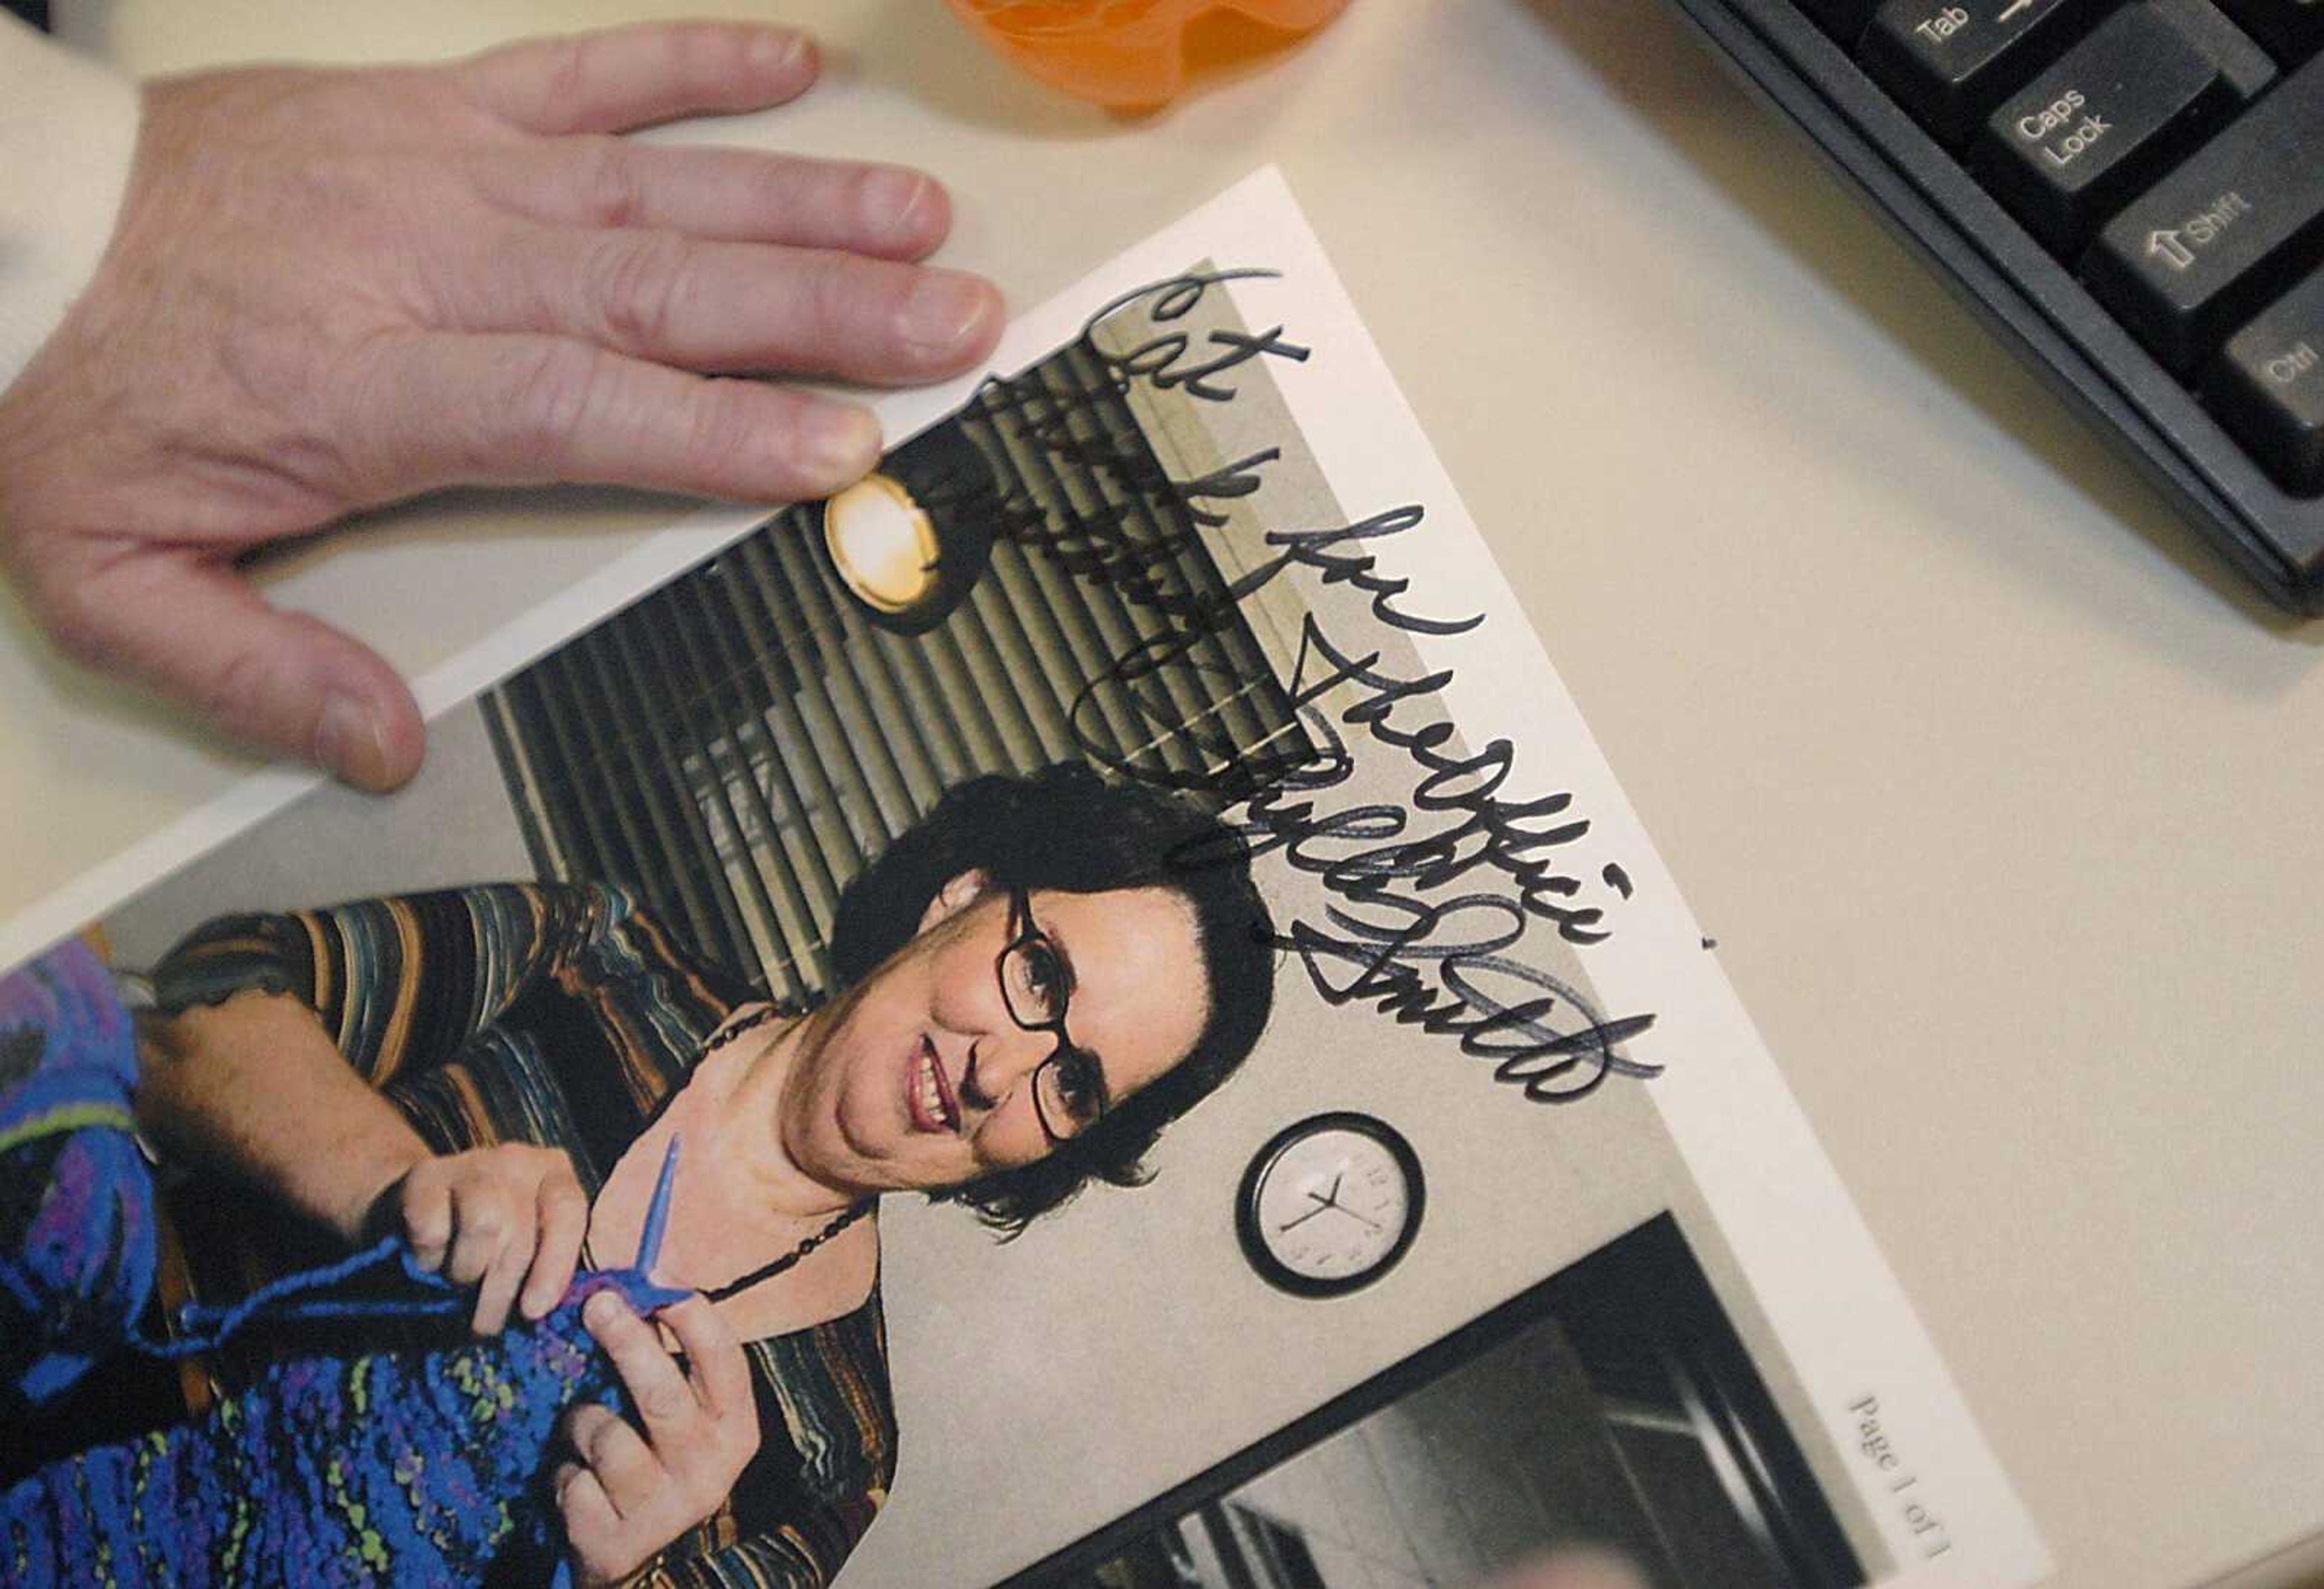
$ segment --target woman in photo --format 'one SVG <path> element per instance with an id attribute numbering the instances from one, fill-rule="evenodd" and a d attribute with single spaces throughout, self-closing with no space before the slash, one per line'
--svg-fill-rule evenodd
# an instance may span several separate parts
<path id="1" fill-rule="evenodd" d="M 638 1422 L 584 1405 L 565 1424 L 571 1456 L 548 1479 L 580 1580 L 822 1585 L 836 1572 L 888 1493 L 896 1455 L 879 1285 L 878 1199 L 902 1190 L 961 1203 L 1010 1236 L 1096 1179 L 1133 1186 L 1160 1131 L 1223 1081 L 1256 1044 L 1272 1006 L 1270 927 L 1241 850 L 1217 821 L 1167 796 L 1065 764 L 1028 778 L 983 776 L 956 787 L 845 890 L 829 941 L 838 987 L 813 1010 L 763 1004 L 608 886 L 494 886 L 209 923 L 160 966 L 136 1107 L 143 1133 L 191 1177 L 172 1193 L 198 1295 L 213 1301 L 300 1264 L 391 1230 L 407 1235 L 422 1261 L 475 1292 L 466 1327 L 484 1335 L 550 1309 L 576 1270 L 630 1263 L 670 1143 L 683 1144 L 655 1281 L 699 1293 L 648 1324 L 606 1295 L 584 1315 L 632 1394 Z M 229 1347 L 210 1371 L 226 1393 L 251 1365 Z"/>

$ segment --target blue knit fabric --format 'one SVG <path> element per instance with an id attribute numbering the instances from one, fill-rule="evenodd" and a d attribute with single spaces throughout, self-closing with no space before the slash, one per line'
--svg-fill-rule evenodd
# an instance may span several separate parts
<path id="1" fill-rule="evenodd" d="M 79 1379 L 92 1361 L 120 1346 L 152 1292 L 158 1260 L 151 1172 L 134 1140 L 130 1098 L 137 1072 L 132 1024 L 102 963 L 85 946 L 69 941 L 0 980 L 0 1418 L 51 1404 Z"/>
<path id="2" fill-rule="evenodd" d="M 684 1297 L 626 1269 L 585 1276 L 548 1317 L 489 1340 L 436 1353 L 284 1360 L 198 1423 L 93 1450 L 51 1465 L 0 1496 L 0 1579 L 23 1584 L 196 1582 L 242 1584 L 472 1584 L 512 1545 L 553 1560 L 555 1505 L 546 1488 L 557 1425 L 566 1410 L 585 1399 L 628 1410 L 617 1373 L 580 1322 L 583 1302 L 599 1290 L 616 1289 L 642 1314 Z"/>
<path id="3" fill-rule="evenodd" d="M 617 1289 L 641 1315 L 684 1297 L 630 1268 L 583 1276 L 546 1318 L 453 1350 L 284 1359 L 198 1422 L 86 1451 L 44 1468 L 0 1495 L 0 1581 L 14 1585 L 169 1583 L 272 1584 L 472 1584 L 511 1548 L 545 1563 L 559 1559 L 553 1502 L 544 1488 L 558 1419 L 585 1399 L 628 1410 L 616 1373 L 580 1322 L 581 1305 L 598 1290 Z M 136 1070 L 132 1025 L 100 961 L 79 945 L 66 945 L 0 981 L 0 1423 L 54 1401 L 99 1357 L 125 1346 L 162 1357 L 210 1349 L 254 1323 L 459 1312 L 466 1300 L 392 1240 L 337 1264 L 284 1278 L 228 1310 L 189 1309 L 173 1342 L 146 1342 L 135 1327 L 155 1283 L 152 1175 L 134 1141 L 129 1098 Z M 389 1265 L 403 1271 L 396 1294 L 345 1294 L 341 1283 Z"/>

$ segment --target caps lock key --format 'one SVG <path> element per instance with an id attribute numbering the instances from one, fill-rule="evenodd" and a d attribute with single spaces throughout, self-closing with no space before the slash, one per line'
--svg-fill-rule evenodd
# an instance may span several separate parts
<path id="1" fill-rule="evenodd" d="M 1977 152 L 1997 193 L 2054 252 L 2079 249 L 2098 224 L 2181 155 L 2212 119 L 2234 106 L 2235 96 L 2227 76 L 2153 6 L 2135 0 L 1989 117 Z"/>

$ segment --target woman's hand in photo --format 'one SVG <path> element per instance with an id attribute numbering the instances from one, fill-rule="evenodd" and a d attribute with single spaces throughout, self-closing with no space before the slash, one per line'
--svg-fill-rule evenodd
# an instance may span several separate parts
<path id="1" fill-rule="evenodd" d="M 537 1319 L 553 1309 L 572 1281 L 586 1226 L 588 1206 L 567 1154 L 560 1149 L 509 1144 L 448 1155 L 422 1157 L 383 1194 L 373 1222 L 407 1236 L 420 1264 L 463 1286 L 478 1287 L 471 1327 L 478 1336 L 500 1333 L 515 1304 L 528 1319 Z"/>
<path id="2" fill-rule="evenodd" d="M 742 1346 L 709 1302 L 696 1295 L 659 1313 L 688 1362 L 683 1369 L 650 1326 L 613 1292 L 601 1292 L 586 1305 L 583 1321 L 613 1361 L 638 1412 L 642 1430 L 600 1403 L 584 1404 L 567 1416 L 563 1433 L 578 1457 L 559 1466 L 552 1483 L 577 1581 L 592 1584 L 621 1581 L 721 1506 L 760 1444 L 758 1415 Z"/>

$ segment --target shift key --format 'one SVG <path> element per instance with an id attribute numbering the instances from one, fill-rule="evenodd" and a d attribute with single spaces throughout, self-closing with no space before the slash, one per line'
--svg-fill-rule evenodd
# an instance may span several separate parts
<path id="1" fill-rule="evenodd" d="M 2183 377 L 2309 262 L 2310 243 L 2324 234 L 2324 59 L 2291 76 L 2106 226 L 2083 263 L 2088 282 L 2160 360 Z"/>

